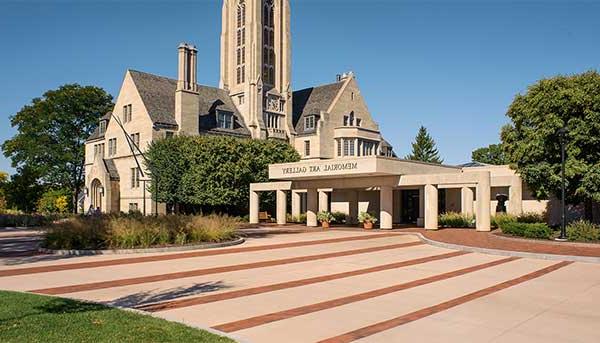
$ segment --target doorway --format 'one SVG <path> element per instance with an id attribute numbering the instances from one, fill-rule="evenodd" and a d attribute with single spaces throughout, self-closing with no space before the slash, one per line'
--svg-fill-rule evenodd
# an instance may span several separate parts
<path id="1" fill-rule="evenodd" d="M 401 224 L 416 224 L 419 217 L 420 210 L 419 205 L 420 207 L 419 194 L 419 190 L 401 190 L 401 205 L 402 203 L 401 212 Z"/>

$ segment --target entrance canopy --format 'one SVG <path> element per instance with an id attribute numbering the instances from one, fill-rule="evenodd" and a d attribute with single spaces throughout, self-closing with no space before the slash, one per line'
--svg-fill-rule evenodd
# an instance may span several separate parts
<path id="1" fill-rule="evenodd" d="M 383 176 L 420 175 L 458 173 L 462 172 L 462 168 L 420 162 L 403 160 L 392 158 L 376 156 L 369 157 L 349 158 L 326 160 L 302 161 L 297 163 L 275 164 L 269 166 L 269 178 L 272 180 L 284 180 L 288 181 L 330 178 L 364 177 Z"/>
<path id="2" fill-rule="evenodd" d="M 337 206 L 343 206 L 350 221 L 355 221 L 362 203 L 367 202 L 378 215 L 381 228 L 388 229 L 392 227 L 398 209 L 409 204 L 401 204 L 401 191 L 412 190 L 420 202 L 418 223 L 428 229 L 438 229 L 438 190 L 454 189 L 454 193 L 460 194 L 461 212 L 475 216 L 477 230 L 490 231 L 491 187 L 495 184 L 510 187 L 511 198 L 515 204 L 511 207 L 519 211 L 521 202 L 521 182 L 517 175 L 491 175 L 497 172 L 492 168 L 487 169 L 465 168 L 397 159 L 379 156 L 371 156 L 325 160 L 306 160 L 294 163 L 276 164 L 269 166 L 269 177 L 272 182 L 250 184 L 250 222 L 257 223 L 259 210 L 259 192 L 273 191 L 277 192 L 277 223 L 282 224 L 286 223 L 288 193 L 292 194 L 292 217 L 299 214 L 299 199 L 304 198 L 308 226 L 317 226 L 316 215 L 318 211 L 329 211 L 333 196 Z"/>

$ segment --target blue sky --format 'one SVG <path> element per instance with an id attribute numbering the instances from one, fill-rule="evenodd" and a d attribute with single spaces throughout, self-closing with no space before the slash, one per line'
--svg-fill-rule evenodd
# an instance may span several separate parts
<path id="1" fill-rule="evenodd" d="M 293 76 L 294 89 L 298 89 L 334 81 L 336 74 L 350 70 L 354 71 L 370 108 L 384 135 L 393 145 L 400 156 L 406 155 L 419 126 L 425 125 L 437 142 L 442 156 L 448 164 L 469 162 L 472 149 L 498 142 L 499 129 L 506 121 L 505 112 L 515 95 L 540 78 L 600 69 L 600 1 L 484 1 L 312 0 L 292 0 Z M 176 46 L 185 40 L 199 47 L 199 79 L 201 84 L 218 85 L 221 0 L 173 1 L 0 1 L 0 142 L 14 135 L 9 120 L 22 106 L 45 91 L 66 83 L 99 85 L 115 96 L 126 69 L 130 68 L 172 77 L 176 75 Z M 0 170 L 13 171 L 8 160 L 0 156 Z"/>

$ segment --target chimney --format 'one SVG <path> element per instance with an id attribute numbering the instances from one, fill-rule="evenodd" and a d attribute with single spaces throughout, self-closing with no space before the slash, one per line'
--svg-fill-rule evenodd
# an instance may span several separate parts
<path id="1" fill-rule="evenodd" d="M 178 78 L 177 91 L 198 92 L 197 81 L 197 50 L 195 46 L 185 43 L 181 43 L 178 48 L 178 58 L 179 62 L 178 67 Z"/>
<path id="2" fill-rule="evenodd" d="M 197 79 L 197 50 L 195 46 L 185 43 L 181 43 L 178 48 L 178 73 L 177 86 L 175 94 L 175 119 L 178 125 L 179 133 L 184 134 L 195 135 L 199 133 L 199 123 L 198 119 L 199 111 L 199 97 Z"/>

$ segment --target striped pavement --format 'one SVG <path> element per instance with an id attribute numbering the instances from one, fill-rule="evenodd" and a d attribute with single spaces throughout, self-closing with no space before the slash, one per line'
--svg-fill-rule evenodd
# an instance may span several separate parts
<path id="1" fill-rule="evenodd" d="M 562 342 L 569 341 L 592 342 L 600 341 L 600 331 L 593 329 L 600 318 L 600 265 L 479 254 L 434 247 L 422 243 L 414 236 L 391 233 L 332 231 L 277 235 L 250 239 L 242 246 L 192 252 L 118 256 L 89 256 L 0 267 L 0 289 L 32 292 L 100 302 L 147 311 L 164 318 L 202 327 L 209 327 L 235 336 L 246 342 L 398 342 L 411 339 L 423 342 Z M 559 320 L 562 330 L 550 323 Z"/>

